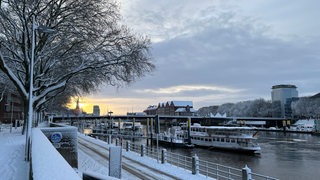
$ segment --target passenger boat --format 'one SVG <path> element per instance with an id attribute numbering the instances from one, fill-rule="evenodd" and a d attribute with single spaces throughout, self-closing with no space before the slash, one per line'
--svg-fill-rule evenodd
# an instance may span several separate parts
<path id="1" fill-rule="evenodd" d="M 202 126 L 199 124 L 195 124 L 190 127 L 190 139 L 191 143 L 198 146 L 211 147 L 221 149 L 225 149 L 234 151 L 238 151 L 254 153 L 259 153 L 261 149 L 259 145 L 256 141 L 256 137 L 258 132 L 255 128 L 247 127 L 239 127 L 217 126 Z M 182 127 L 186 132 L 189 131 L 187 126 Z"/>
<path id="2" fill-rule="evenodd" d="M 186 140 L 184 133 L 185 134 L 183 130 L 182 130 L 180 126 L 174 126 L 170 128 L 168 128 L 168 130 L 163 132 L 158 135 L 158 142 L 161 144 L 166 145 L 173 147 L 183 147 L 187 146 L 185 139 Z M 156 135 L 153 139 L 154 141 L 157 140 L 157 139 Z"/>

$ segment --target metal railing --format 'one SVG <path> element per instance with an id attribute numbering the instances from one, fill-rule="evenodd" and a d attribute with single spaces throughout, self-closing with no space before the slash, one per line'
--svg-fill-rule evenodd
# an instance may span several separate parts
<path id="1" fill-rule="evenodd" d="M 192 157 L 185 156 L 178 154 L 170 152 L 167 152 L 167 162 L 171 164 L 185 169 L 188 170 L 192 171 Z"/>
<path id="2" fill-rule="evenodd" d="M 125 149 L 139 154 L 142 156 L 147 156 L 163 163 L 168 163 L 172 165 L 177 166 L 190 171 L 194 174 L 200 174 L 212 178 L 224 180 L 224 179 L 229 180 L 245 180 L 249 179 L 262 180 L 278 180 L 275 178 L 251 172 L 251 169 L 246 166 L 242 169 L 239 169 L 203 160 L 199 160 L 197 156 L 190 157 L 181 155 L 176 153 L 168 152 L 163 150 L 161 151 L 156 148 L 147 147 L 144 145 L 140 145 L 132 143 L 129 141 L 125 141 L 125 146 L 122 147 Z"/>
<path id="3" fill-rule="evenodd" d="M 230 180 L 237 179 L 242 179 L 242 170 L 222 165 L 215 163 L 210 162 L 201 160 L 199 160 L 199 172 L 207 177 L 210 177 L 218 179 L 226 179 Z"/>
<path id="4" fill-rule="evenodd" d="M 150 157 L 158 161 L 160 160 L 160 154 L 161 156 L 160 150 L 159 152 L 157 148 L 145 147 L 145 152 L 146 156 Z"/>

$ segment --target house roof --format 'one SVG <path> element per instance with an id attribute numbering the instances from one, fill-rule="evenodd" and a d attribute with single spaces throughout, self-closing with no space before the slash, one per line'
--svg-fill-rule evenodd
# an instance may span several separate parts
<path id="1" fill-rule="evenodd" d="M 170 104 L 171 102 L 175 105 L 173 106 L 180 107 L 184 107 L 188 106 L 193 107 L 193 102 L 191 101 L 171 101 Z"/>
<path id="2" fill-rule="evenodd" d="M 187 112 L 186 108 L 179 108 L 174 112 L 178 112 L 176 113 L 181 112 Z M 190 108 L 190 112 L 196 112 L 196 110 L 192 108 Z"/>

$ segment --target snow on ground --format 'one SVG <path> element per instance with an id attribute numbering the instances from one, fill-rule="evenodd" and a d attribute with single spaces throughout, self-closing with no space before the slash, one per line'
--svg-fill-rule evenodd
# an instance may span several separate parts
<path id="1" fill-rule="evenodd" d="M 79 161 L 78 168 L 79 172 L 84 172 L 92 174 L 96 175 L 94 176 L 101 175 L 107 177 L 110 179 L 111 179 L 108 175 L 109 170 L 108 167 L 108 161 L 106 160 L 96 159 L 101 157 L 90 156 L 82 151 L 78 149 L 78 163 Z M 140 179 L 136 177 L 127 172 L 122 169 L 121 179 L 127 180 L 125 179 L 132 180 L 136 180 Z"/>
<path id="2" fill-rule="evenodd" d="M 22 135 L 21 130 L 22 132 L 21 128 L 12 128 L 12 133 L 10 133 L 10 129 L 8 126 L 2 125 L 1 124 L 0 141 L 0 164 L 1 162 L 0 169 L 0 179 L 13 180 L 23 180 L 28 179 L 28 171 L 29 163 L 25 161 L 24 162 L 25 139 L 26 141 L 25 135 Z"/>
<path id="3" fill-rule="evenodd" d="M 123 156 L 134 160 L 144 164 L 148 164 L 149 167 L 152 167 L 161 171 L 166 172 L 182 179 L 187 180 L 208 179 L 212 179 L 210 178 L 206 178 L 205 176 L 201 175 L 192 175 L 191 171 L 185 170 L 185 169 L 174 166 L 168 163 L 164 164 L 159 163 L 154 159 L 147 157 L 142 157 L 138 154 L 134 152 L 129 152 L 123 151 L 122 154 Z M 84 154 L 84 153 L 80 151 L 79 156 L 81 156 L 85 155 L 85 157 L 78 157 L 79 159 L 79 169 L 80 169 L 98 172 L 104 174 L 108 174 L 108 170 L 107 166 L 103 164 L 99 165 L 106 166 L 106 167 L 102 167 L 97 164 L 99 164 L 100 163 L 95 160 L 93 156 L 88 156 Z M 97 139 L 87 136 L 78 133 L 78 136 L 85 138 L 93 143 L 102 145 L 106 147 L 112 146 L 101 140 Z M 128 173 L 122 171 L 122 179 L 137 179 Z M 89 165 L 86 164 L 91 164 Z M 91 167 L 96 167 L 94 168 Z"/>
<path id="4" fill-rule="evenodd" d="M 22 131 L 21 127 L 16 129 L 12 127 L 12 133 L 10 133 L 10 128 L 2 125 L 0 133 L 0 164 L 1 162 L 0 171 L 0 179 L 13 180 L 23 180 L 28 179 L 28 171 L 29 163 L 24 160 L 25 140 L 25 135 L 22 135 L 21 131 Z M 182 179 L 206 179 L 201 176 L 197 176 L 193 175 L 189 171 L 179 168 L 173 166 L 169 164 L 159 164 L 154 160 L 150 158 L 145 157 L 141 157 L 137 154 L 133 152 L 123 152 L 123 156 L 125 156 L 144 163 L 148 164 L 153 167 L 157 169 L 165 171 L 170 173 L 176 175 Z M 108 176 L 108 163 L 100 159 L 96 159 L 80 150 L 78 150 L 79 166 L 79 172 L 97 173 L 103 176 Z M 133 180 L 138 179 L 122 169 L 122 179 L 128 179 Z M 105 142 L 92 138 L 85 136 L 90 139 L 96 143 L 107 145 Z"/>

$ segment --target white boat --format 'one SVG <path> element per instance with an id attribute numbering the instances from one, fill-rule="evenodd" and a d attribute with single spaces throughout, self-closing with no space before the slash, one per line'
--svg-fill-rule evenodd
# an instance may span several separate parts
<path id="1" fill-rule="evenodd" d="M 307 132 L 311 132 L 315 130 L 315 120 L 313 119 L 302 119 L 304 120 L 299 120 L 290 127 L 290 130 L 296 131 Z"/>
<path id="2" fill-rule="evenodd" d="M 163 131 L 165 132 L 159 134 L 158 137 L 159 144 L 160 143 L 166 145 L 168 145 L 172 147 L 184 147 L 186 146 L 185 137 L 185 133 L 181 128 L 180 126 L 174 126 L 172 127 L 167 129 L 167 131 Z M 153 140 L 156 140 L 157 137 L 153 137 Z"/>
<path id="3" fill-rule="evenodd" d="M 258 132 L 255 128 L 247 127 L 239 127 L 217 126 L 202 126 L 199 124 L 195 124 L 190 127 L 190 140 L 192 144 L 199 146 L 210 147 L 229 150 L 256 153 L 260 153 L 258 152 L 262 149 L 256 141 L 256 136 Z M 187 127 L 184 127 L 186 131 L 188 131 Z"/>
<path id="4" fill-rule="evenodd" d="M 139 136 L 143 136 L 144 135 L 143 131 L 143 127 L 142 127 L 141 123 L 134 122 L 136 123 L 130 122 L 123 122 L 122 127 L 120 129 L 120 134 L 123 135 Z"/>

